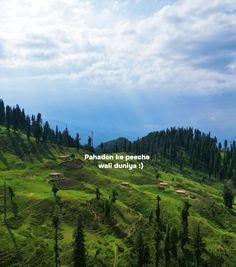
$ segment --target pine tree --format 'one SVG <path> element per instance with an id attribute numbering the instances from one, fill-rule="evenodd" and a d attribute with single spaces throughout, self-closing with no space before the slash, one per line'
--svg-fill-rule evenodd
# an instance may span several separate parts
<path id="1" fill-rule="evenodd" d="M 17 110 L 14 106 L 12 112 L 12 119 L 13 129 L 15 133 L 18 129 L 19 125 L 19 120 Z"/>
<path id="2" fill-rule="evenodd" d="M 15 195 L 13 189 L 10 187 L 8 187 L 8 190 L 10 195 L 11 203 L 13 201 L 13 197 L 15 197 Z"/>
<path id="3" fill-rule="evenodd" d="M 9 131 L 12 123 L 12 111 L 11 107 L 7 105 L 6 108 L 6 126 L 8 131 Z"/>
<path id="4" fill-rule="evenodd" d="M 58 126 L 56 126 L 55 135 L 55 140 L 56 144 L 59 144 L 59 133 Z"/>
<path id="5" fill-rule="evenodd" d="M 156 226 L 155 239 L 155 266 L 158 267 L 160 263 L 161 256 L 161 252 L 160 248 L 162 236 L 161 232 L 158 225 Z"/>
<path id="6" fill-rule="evenodd" d="M 43 129 L 42 137 L 44 142 L 47 142 L 45 141 L 49 140 L 50 134 L 50 129 L 51 131 L 50 126 L 47 120 L 44 124 Z"/>
<path id="7" fill-rule="evenodd" d="M 164 241 L 163 249 L 164 257 L 164 267 L 169 267 L 170 259 L 170 239 L 169 226 L 167 225 L 166 233 Z"/>
<path id="8" fill-rule="evenodd" d="M 67 126 L 66 128 L 63 132 L 62 135 L 63 141 L 63 145 L 67 147 L 69 147 L 69 134 Z"/>
<path id="9" fill-rule="evenodd" d="M 149 249 L 147 245 L 148 244 L 145 244 L 143 237 L 141 233 L 139 233 L 137 240 L 136 249 L 137 257 L 137 261 L 136 266 L 138 267 L 142 267 L 147 266 L 150 261 L 150 258 Z"/>
<path id="10" fill-rule="evenodd" d="M 35 138 L 37 142 L 38 143 L 39 143 L 42 136 L 42 131 L 43 133 L 42 126 L 42 117 L 40 113 L 38 113 L 37 118 L 35 124 L 35 130 L 34 128 L 35 132 Z"/>
<path id="11" fill-rule="evenodd" d="M 78 133 L 76 135 L 76 146 L 77 152 L 80 148 L 80 137 Z"/>
<path id="12" fill-rule="evenodd" d="M 54 238 L 54 251 L 55 267 L 59 267 L 60 262 L 59 257 L 59 251 L 58 240 L 59 224 L 59 218 L 57 214 L 55 214 L 52 219 L 53 226 L 55 231 Z"/>
<path id="13" fill-rule="evenodd" d="M 0 125 L 4 125 L 5 121 L 5 107 L 4 102 L 1 98 L 0 101 Z"/>
<path id="14" fill-rule="evenodd" d="M 53 193 L 56 200 L 57 194 L 57 192 L 60 190 L 58 188 L 54 183 L 51 190 Z"/>
<path id="15" fill-rule="evenodd" d="M 189 212 L 189 208 L 192 206 L 187 202 L 188 201 L 184 202 L 183 207 L 181 213 L 182 232 L 181 235 L 181 243 L 183 249 L 184 246 L 188 240 L 188 222 Z"/>
<path id="16" fill-rule="evenodd" d="M 205 245 L 202 239 L 201 233 L 200 232 L 200 228 L 198 224 L 195 230 L 193 241 L 194 256 L 195 256 L 196 267 L 202 266 L 200 265 L 201 263 L 201 258 L 202 254 L 205 250 Z"/>
<path id="17" fill-rule="evenodd" d="M 88 137 L 88 142 L 86 148 L 87 146 L 88 151 L 89 151 L 93 152 L 94 150 L 92 144 L 93 141 L 91 136 Z"/>
<path id="18" fill-rule="evenodd" d="M 25 121 L 25 128 L 28 141 L 29 139 L 30 141 L 31 131 L 31 121 L 29 116 L 27 114 Z"/>
<path id="19" fill-rule="evenodd" d="M 26 117 L 24 109 L 23 108 L 20 114 L 20 128 L 24 131 L 26 131 Z"/>
<path id="20" fill-rule="evenodd" d="M 74 236 L 74 243 L 73 262 L 73 266 L 76 267 L 86 267 L 86 253 L 84 236 L 84 232 L 80 217 L 79 219 L 78 217 L 76 230 Z"/>
<path id="21" fill-rule="evenodd" d="M 175 227 L 174 226 L 171 228 L 170 235 L 170 250 L 173 257 L 175 260 L 177 257 L 177 249 L 178 237 L 178 233 Z"/>
<path id="22" fill-rule="evenodd" d="M 161 227 L 161 223 L 160 214 L 161 210 L 160 209 L 160 203 L 161 199 L 159 195 L 157 195 L 157 200 L 156 215 L 156 222 L 159 228 Z"/>

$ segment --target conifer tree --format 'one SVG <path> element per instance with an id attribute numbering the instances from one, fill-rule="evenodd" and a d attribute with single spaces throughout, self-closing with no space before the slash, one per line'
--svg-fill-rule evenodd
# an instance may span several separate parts
<path id="1" fill-rule="evenodd" d="M 55 135 L 55 140 L 56 144 L 59 144 L 59 133 L 58 126 L 56 126 Z"/>
<path id="2" fill-rule="evenodd" d="M 94 151 L 93 144 L 93 140 L 91 136 L 90 137 L 89 135 L 88 140 L 86 147 L 88 151 L 93 152 Z"/>
<path id="3" fill-rule="evenodd" d="M 12 119 L 13 129 L 15 133 L 18 129 L 19 123 L 17 111 L 15 107 L 13 107 L 12 114 Z"/>
<path id="4" fill-rule="evenodd" d="M 160 263 L 161 257 L 161 251 L 160 247 L 162 238 L 162 235 L 159 227 L 157 224 L 156 228 L 155 237 L 155 266 L 158 267 Z"/>
<path id="5" fill-rule="evenodd" d="M 66 128 L 63 132 L 62 134 L 63 140 L 63 145 L 67 147 L 69 147 L 69 134 L 67 126 Z"/>
<path id="6" fill-rule="evenodd" d="M 51 131 L 50 126 L 48 122 L 49 121 L 46 121 L 43 126 L 43 130 L 42 137 L 44 142 L 47 142 L 45 141 L 49 140 L 50 136 L 50 129 Z"/>
<path id="7" fill-rule="evenodd" d="M 4 125 L 5 121 L 5 107 L 4 102 L 1 98 L 0 101 L 0 125 Z"/>
<path id="8" fill-rule="evenodd" d="M 175 227 L 176 226 L 173 226 L 170 231 L 170 250 L 173 258 L 176 259 L 177 257 L 177 249 L 178 237 L 178 233 Z"/>
<path id="9" fill-rule="evenodd" d="M 25 128 L 28 141 L 29 139 L 30 141 L 31 131 L 31 121 L 29 116 L 27 114 L 25 121 Z"/>
<path id="10" fill-rule="evenodd" d="M 57 192 L 60 190 L 58 188 L 54 183 L 51 190 L 53 193 L 56 200 L 57 194 Z"/>
<path id="11" fill-rule="evenodd" d="M 147 266 L 150 261 L 150 258 L 149 249 L 143 238 L 142 232 L 138 234 L 137 242 L 136 246 L 137 260 L 136 266 L 138 267 L 142 267 Z"/>
<path id="12" fill-rule="evenodd" d="M 22 109 L 22 111 L 20 113 L 20 128 L 24 131 L 26 131 L 26 117 L 24 109 Z"/>
<path id="13" fill-rule="evenodd" d="M 188 240 L 188 222 L 189 212 L 189 208 L 192 206 L 188 203 L 190 202 L 185 201 L 183 205 L 183 207 L 181 213 L 182 232 L 181 235 L 181 241 L 182 249 Z"/>
<path id="14" fill-rule="evenodd" d="M 13 197 L 15 197 L 15 195 L 13 189 L 10 187 L 8 187 L 8 190 L 10 195 L 11 203 L 13 201 Z"/>
<path id="15" fill-rule="evenodd" d="M 55 214 L 52 219 L 53 226 L 55 231 L 54 238 L 54 255 L 55 263 L 55 267 L 59 267 L 60 262 L 59 257 L 59 250 L 58 241 L 59 225 L 59 218 L 57 214 Z"/>
<path id="16" fill-rule="evenodd" d="M 84 236 L 84 232 L 82 223 L 80 218 L 78 218 L 77 223 L 76 230 L 74 234 L 74 243 L 73 262 L 73 266 L 76 267 L 86 267 L 86 252 Z"/>
<path id="17" fill-rule="evenodd" d="M 200 231 L 200 227 L 198 224 L 195 230 L 193 241 L 194 256 L 195 256 L 196 267 L 200 267 L 201 262 L 201 258 L 202 254 L 205 250 L 205 245 L 202 239 L 202 237 Z"/>
<path id="18" fill-rule="evenodd" d="M 42 117 L 40 113 L 37 114 L 37 115 L 35 127 L 35 137 L 37 142 L 39 143 L 42 136 Z"/>
<path id="19" fill-rule="evenodd" d="M 80 148 L 80 137 L 78 133 L 76 135 L 76 146 L 77 152 Z"/>
<path id="20" fill-rule="evenodd" d="M 161 221 L 160 214 L 161 212 L 160 207 L 160 203 L 161 199 L 159 195 L 157 195 L 157 200 L 156 215 L 156 222 L 159 228 L 161 227 Z"/>
<path id="21" fill-rule="evenodd" d="M 167 225 L 166 231 L 163 248 L 164 258 L 164 267 L 169 267 L 170 259 L 170 239 L 169 226 Z"/>
<path id="22" fill-rule="evenodd" d="M 6 108 L 6 126 L 8 131 L 9 131 L 12 123 L 12 111 L 11 107 L 7 105 Z"/>

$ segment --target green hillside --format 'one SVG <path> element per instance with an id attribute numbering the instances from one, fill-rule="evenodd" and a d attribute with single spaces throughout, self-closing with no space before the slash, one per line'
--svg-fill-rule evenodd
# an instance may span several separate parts
<path id="1" fill-rule="evenodd" d="M 191 205 L 189 220 L 189 241 L 185 248 L 187 257 L 187 266 L 193 266 L 193 240 L 195 225 L 200 224 L 200 229 L 206 249 L 202 256 L 205 266 L 214 266 L 234 267 L 236 262 L 236 218 L 235 207 L 231 210 L 224 207 L 222 195 L 224 185 L 212 178 L 207 180 L 203 179 L 207 174 L 185 166 L 181 170 L 178 165 L 173 165 L 167 160 L 163 162 L 157 161 L 150 163 L 145 162 L 144 170 L 136 169 L 131 171 L 124 169 L 99 169 L 96 161 L 84 161 L 84 150 L 70 149 L 50 143 L 36 143 L 32 138 L 30 142 L 23 133 L 7 132 L 6 128 L 0 127 L 0 194 L 1 198 L 0 207 L 0 266 L 6 267 L 11 266 L 55 266 L 54 259 L 54 229 L 52 223 L 52 218 L 56 208 L 56 200 L 59 208 L 59 255 L 61 266 L 72 266 L 73 244 L 73 234 L 76 227 L 77 218 L 79 215 L 84 225 L 87 256 L 87 266 L 111 267 L 119 266 L 123 267 L 136 266 L 135 248 L 138 233 L 142 232 L 150 251 L 149 255 L 150 261 L 147 266 L 155 266 L 155 211 L 157 203 L 156 196 L 160 195 L 161 217 L 163 228 L 175 226 L 179 232 L 181 228 L 181 211 L 184 201 L 188 200 Z M 7 225 L 3 221 L 3 201 L 4 181 L 7 187 Z M 105 206 L 112 193 L 112 189 L 117 192 L 117 200 L 112 205 L 108 216 Z M 64 161 L 59 156 L 75 154 L 75 161 L 70 160 Z M 51 190 L 54 183 L 59 189 L 56 199 Z M 96 200 L 96 187 L 102 192 L 101 200 Z M 61 173 L 63 178 L 49 177 L 54 173 Z M 9 191 L 10 186 L 13 190 L 15 196 L 11 199 Z M 166 189 L 160 189 L 160 183 L 166 183 Z M 160 266 L 163 266 L 163 256 L 160 252 Z M 169 266 L 181 266 L 176 262 L 171 262 Z M 163 237 L 160 246 L 164 246 Z M 149 215 L 153 212 L 153 218 Z M 181 249 L 178 243 L 178 251 Z"/>

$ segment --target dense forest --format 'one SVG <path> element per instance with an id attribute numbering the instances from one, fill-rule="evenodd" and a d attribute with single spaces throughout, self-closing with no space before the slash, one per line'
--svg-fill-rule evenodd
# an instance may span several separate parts
<path id="1" fill-rule="evenodd" d="M 48 121 L 43 122 L 41 113 L 34 115 L 30 116 L 25 113 L 24 109 L 21 109 L 18 104 L 16 106 L 12 107 L 7 104 L 5 108 L 4 100 L 0 99 L 0 125 L 6 126 L 8 132 L 11 128 L 15 131 L 20 130 L 27 135 L 28 141 L 32 137 L 34 137 L 38 143 L 41 141 L 45 142 L 49 141 L 53 143 L 58 145 L 62 145 L 68 147 L 76 147 L 78 150 L 81 146 L 80 141 L 80 137 L 78 132 L 75 138 L 72 137 L 69 132 L 67 127 L 62 131 L 59 130 L 57 126 L 55 130 L 50 127 Z M 93 151 L 92 145 L 92 137 L 88 136 L 88 142 L 85 146 L 86 150 Z"/>
<path id="2" fill-rule="evenodd" d="M 116 140 L 100 144 L 99 149 L 100 153 L 127 152 L 137 154 L 149 154 L 153 160 L 159 158 L 161 162 L 168 160 L 173 164 L 179 165 L 181 167 L 186 163 L 190 164 L 193 169 L 208 171 L 209 177 L 213 176 L 222 180 L 231 179 L 236 183 L 236 144 L 234 140 L 230 145 L 226 139 L 223 145 L 219 142 L 218 142 L 216 137 L 212 138 L 210 133 L 206 134 L 196 129 L 190 128 L 176 128 L 174 127 L 169 129 L 160 131 L 153 132 L 144 137 L 140 138 L 133 142 L 131 142 L 124 138 L 120 138 Z"/>

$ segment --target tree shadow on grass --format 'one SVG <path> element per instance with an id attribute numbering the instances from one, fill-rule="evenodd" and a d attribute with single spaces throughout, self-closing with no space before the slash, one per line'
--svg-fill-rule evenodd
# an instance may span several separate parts
<path id="1" fill-rule="evenodd" d="M 6 156 L 5 158 L 3 154 L 0 150 L 0 161 L 3 162 L 4 165 L 9 169 L 10 166 L 6 158 Z"/>
<path id="2" fill-rule="evenodd" d="M 5 220 L 5 224 L 7 229 L 12 241 L 15 248 L 18 253 L 19 251 L 16 240 L 12 231 L 11 230 L 9 223 L 6 221 Z"/>
<path id="3" fill-rule="evenodd" d="M 33 163 L 33 158 L 29 155 L 31 154 L 30 151 L 29 147 L 24 139 L 16 132 L 14 133 L 9 133 L 9 137 L 13 151 L 19 158 L 23 161 L 27 159 L 32 163 Z"/>
<path id="4" fill-rule="evenodd" d="M 236 216 L 236 211 L 232 210 L 234 209 L 230 209 L 228 210 L 229 212 L 232 216 Z"/>

